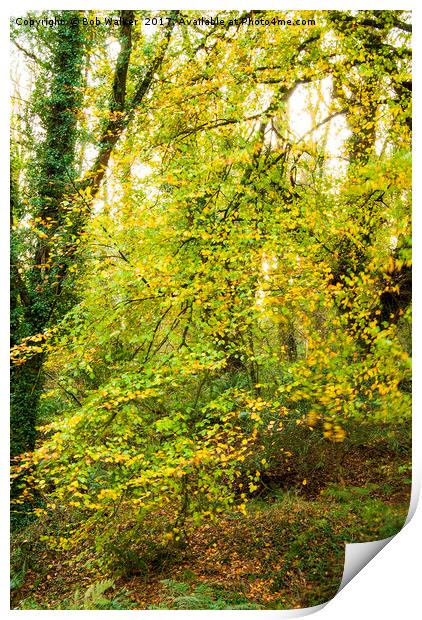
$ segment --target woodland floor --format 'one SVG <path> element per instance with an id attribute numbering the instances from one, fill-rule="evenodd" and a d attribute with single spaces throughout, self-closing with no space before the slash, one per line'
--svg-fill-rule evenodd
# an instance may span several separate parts
<path id="1" fill-rule="evenodd" d="M 16 609 L 67 609 L 71 600 L 75 604 L 91 584 L 110 577 L 114 582 L 104 595 L 110 604 L 99 608 L 118 609 L 283 609 L 316 605 L 332 598 L 338 589 L 343 571 L 345 542 L 361 542 L 389 537 L 399 531 L 405 521 L 410 500 L 409 458 L 408 451 L 391 451 L 378 447 L 355 447 L 342 458 L 341 474 L 311 476 L 305 485 L 292 472 L 289 480 L 277 478 L 277 471 L 270 472 L 258 495 L 251 499 L 247 516 L 236 514 L 221 520 L 218 525 L 205 523 L 192 535 L 186 547 L 161 556 L 141 568 L 132 562 L 117 566 L 114 575 L 101 575 L 60 556 L 44 550 L 32 555 L 23 583 L 12 592 L 12 607 Z M 98 608 L 85 600 L 83 608 Z"/>

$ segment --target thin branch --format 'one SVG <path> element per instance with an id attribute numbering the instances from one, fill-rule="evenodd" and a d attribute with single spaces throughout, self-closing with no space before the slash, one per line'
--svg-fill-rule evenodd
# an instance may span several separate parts
<path id="1" fill-rule="evenodd" d="M 172 15 L 166 27 L 164 36 L 158 47 L 158 50 L 145 75 L 138 85 L 132 98 L 128 105 L 123 110 L 122 105 L 125 101 L 125 96 L 121 94 L 116 102 L 115 93 L 118 83 L 120 89 L 126 89 L 127 72 L 130 55 L 129 45 L 131 45 L 127 32 L 122 42 L 122 48 L 116 66 L 116 71 L 113 83 L 114 103 L 109 112 L 109 118 L 104 128 L 100 141 L 101 147 L 94 164 L 85 176 L 81 184 L 82 189 L 90 187 L 92 201 L 98 192 L 112 153 L 124 130 L 126 129 L 150 88 L 163 61 L 170 41 L 171 34 L 176 22 L 175 18 L 179 11 L 172 11 Z"/>
<path id="2" fill-rule="evenodd" d="M 346 106 L 345 108 L 330 115 L 303 134 L 296 143 L 296 145 L 303 141 L 308 135 L 312 133 L 318 129 L 338 116 L 347 113 L 348 109 Z"/>
<path id="3" fill-rule="evenodd" d="M 48 69 L 48 65 L 38 58 L 36 55 L 25 48 L 15 40 L 12 40 L 12 42 L 16 47 L 19 50 L 27 57 L 35 62 L 44 69 Z"/>

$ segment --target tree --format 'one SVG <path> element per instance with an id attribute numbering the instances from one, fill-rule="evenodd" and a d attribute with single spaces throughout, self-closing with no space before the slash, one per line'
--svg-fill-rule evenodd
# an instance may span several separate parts
<path id="1" fill-rule="evenodd" d="M 81 28 L 61 25 L 55 30 L 51 29 L 48 43 L 50 51 L 48 59 L 43 63 L 44 71 L 47 67 L 51 77 L 50 87 L 46 89 L 46 74 L 38 78 L 34 108 L 44 138 L 37 144 L 32 142 L 35 151 L 27 181 L 31 196 L 28 210 L 36 223 L 31 241 L 22 245 L 20 232 L 17 227 L 18 222 L 27 213 L 19 190 L 18 171 L 12 166 L 11 210 L 12 232 L 12 267 L 11 272 L 12 308 L 12 344 L 17 344 L 23 338 L 35 336 L 42 341 L 44 329 L 49 325 L 55 313 L 65 313 L 69 307 L 68 302 L 60 299 L 56 279 L 63 268 L 52 262 L 51 251 L 52 239 L 62 233 L 64 216 L 62 203 L 71 190 L 75 175 L 75 167 L 77 128 L 77 115 L 82 101 L 80 90 L 82 75 L 84 47 L 84 37 Z M 16 455 L 27 449 L 33 449 L 36 435 L 35 428 L 37 403 L 42 389 L 41 373 L 44 356 L 41 350 L 23 365 L 12 367 L 11 384 L 11 453 Z M 31 253 L 31 259 L 22 261 L 20 254 Z M 67 12 L 58 12 L 53 14 L 61 21 Z M 78 16 L 78 12 L 70 12 L 70 17 Z"/>
<path id="2" fill-rule="evenodd" d="M 409 409 L 408 391 L 409 357 L 404 336 L 408 322 L 407 291 L 397 291 L 391 275 L 409 267 L 409 256 L 392 246 L 394 239 L 409 238 L 409 199 L 408 108 L 399 88 L 408 69 L 406 16 L 400 12 L 308 12 L 313 28 L 278 28 L 273 12 L 223 12 L 227 27 L 194 23 L 199 13 L 173 16 L 151 53 L 148 40 L 132 50 L 132 27 L 123 26 L 110 103 L 101 127 L 98 152 L 93 165 L 77 185 L 71 212 L 83 207 L 83 236 L 71 258 L 80 264 L 78 276 L 79 299 L 48 340 L 47 371 L 55 380 L 43 396 L 52 403 L 69 396 L 63 412 L 43 426 L 44 438 L 32 455 L 22 460 L 15 474 L 32 471 L 24 491 L 29 496 L 31 483 L 42 490 L 44 506 L 38 510 L 51 514 L 60 503 L 73 514 L 74 524 L 56 544 L 64 548 L 94 535 L 100 552 L 121 540 L 128 544 L 150 535 L 162 542 L 181 539 L 190 527 L 229 510 L 244 511 L 247 497 L 256 490 L 261 474 L 278 451 L 290 452 L 283 442 L 283 425 L 319 428 L 328 440 L 343 442 L 349 421 L 406 420 Z M 290 106 L 294 97 L 303 97 L 312 125 L 298 136 Z M 329 143 L 334 121 L 342 118 L 350 137 L 336 148 Z M 110 173 L 103 202 L 91 209 L 107 166 Z M 403 295 L 397 310 L 387 317 L 385 293 Z M 248 28 L 248 19 L 267 19 L 272 28 Z M 377 153 L 377 140 L 384 142 L 384 152 Z M 346 166 L 332 165 L 344 156 Z M 362 128 L 357 118 L 369 119 Z"/>
<path id="3" fill-rule="evenodd" d="M 60 24 L 57 30 L 51 29 L 51 37 L 44 43 L 50 52 L 46 61 L 40 61 L 43 70 L 34 93 L 34 112 L 45 137 L 34 149 L 33 173 L 28 174 L 29 191 L 33 194 L 28 211 L 34 224 L 35 241 L 23 251 L 32 255 L 29 261 L 26 256 L 21 258 L 17 249 L 12 252 L 12 344 L 25 348 L 28 342 L 35 346 L 35 354 L 12 370 L 12 387 L 11 450 L 13 455 L 34 447 L 36 414 L 43 383 L 42 370 L 44 357 L 42 344 L 48 331 L 71 307 L 74 298 L 70 282 L 76 250 L 94 199 L 98 192 L 113 149 L 151 86 L 155 73 L 163 60 L 174 24 L 174 13 L 144 75 L 136 82 L 130 103 L 126 102 L 127 78 L 132 48 L 133 11 L 120 11 L 121 23 L 119 34 L 120 50 L 117 57 L 108 109 L 100 129 L 98 152 L 93 165 L 77 183 L 75 170 L 77 129 L 77 120 L 82 101 L 83 60 L 85 52 L 83 32 L 80 25 L 81 14 L 76 11 L 52 12 L 52 16 Z M 16 176 L 12 176 L 12 223 L 17 224 L 22 215 Z M 51 86 L 46 90 L 45 68 L 51 72 Z M 39 62 L 34 54 L 25 50 L 25 54 Z M 19 248 L 19 242 L 12 241 L 12 246 Z"/>

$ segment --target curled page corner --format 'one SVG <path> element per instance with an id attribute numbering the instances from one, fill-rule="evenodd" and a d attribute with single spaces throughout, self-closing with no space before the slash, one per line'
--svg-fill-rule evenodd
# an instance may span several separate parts
<path id="1" fill-rule="evenodd" d="M 344 568 L 343 573 L 342 580 L 340 584 L 338 592 L 339 592 L 366 566 L 395 536 L 393 536 L 383 539 L 374 541 L 359 543 L 346 543 Z"/>
<path id="2" fill-rule="evenodd" d="M 400 534 L 401 529 L 396 535 L 383 539 L 374 541 L 359 543 L 352 543 L 346 544 L 345 555 L 345 560 L 342 580 L 339 587 L 338 593 L 398 534 Z M 408 525 L 415 513 L 420 495 L 420 482 L 414 478 L 412 484 L 411 495 L 407 517 L 403 527 Z"/>

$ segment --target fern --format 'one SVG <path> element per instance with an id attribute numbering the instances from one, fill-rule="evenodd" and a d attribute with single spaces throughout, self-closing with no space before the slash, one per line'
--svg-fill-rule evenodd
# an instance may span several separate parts
<path id="1" fill-rule="evenodd" d="M 76 590 L 71 598 L 65 599 L 57 606 L 53 609 L 62 610 L 124 610 L 133 608 L 133 603 L 125 597 L 124 591 L 113 598 L 104 595 L 107 591 L 114 587 L 114 582 L 110 580 L 105 580 L 94 584 L 92 584 L 83 595 L 79 590 Z M 40 609 L 51 609 L 48 607 L 43 607 L 36 601 L 32 598 L 25 598 L 20 603 L 18 609 L 23 610 Z"/>
<path id="2" fill-rule="evenodd" d="M 59 609 L 65 610 L 124 610 L 132 607 L 132 603 L 122 593 L 112 599 L 104 594 L 114 587 L 114 582 L 111 580 L 104 580 L 90 585 L 83 595 L 77 589 L 71 599 L 62 602 Z"/>
<path id="3" fill-rule="evenodd" d="M 160 582 L 168 591 L 170 595 L 183 595 L 189 591 L 189 584 L 182 582 L 178 582 L 171 579 L 165 579 Z"/>
<path id="4" fill-rule="evenodd" d="M 210 586 L 206 584 L 198 584 L 194 587 L 192 592 L 188 591 L 192 588 L 189 584 L 175 581 L 170 579 L 160 581 L 166 589 L 166 598 L 159 606 L 151 606 L 147 609 L 153 610 L 166 609 L 193 610 L 199 610 L 204 609 L 217 610 L 232 609 L 236 610 L 259 609 L 257 605 L 253 604 L 248 601 L 234 603 L 226 598 L 237 598 L 237 595 L 230 596 L 230 593 L 216 591 Z"/>

